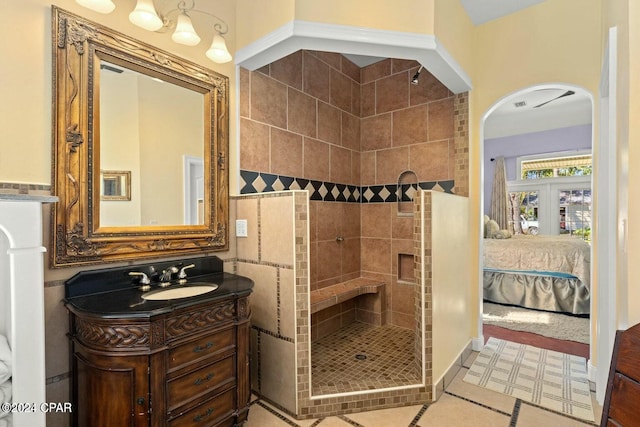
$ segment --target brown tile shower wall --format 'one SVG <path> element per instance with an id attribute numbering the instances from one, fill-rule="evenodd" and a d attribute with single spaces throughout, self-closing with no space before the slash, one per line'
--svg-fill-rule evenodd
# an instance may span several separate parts
<path id="1" fill-rule="evenodd" d="M 418 69 L 418 62 L 388 59 L 361 69 L 362 90 L 361 109 L 361 185 L 380 185 L 396 183 L 403 172 L 414 171 L 418 182 L 449 180 L 456 178 L 456 153 L 454 123 L 456 99 L 452 93 L 426 70 L 422 70 L 418 85 L 410 85 L 411 78 Z M 361 242 L 362 276 L 383 279 L 386 284 L 387 322 L 401 327 L 415 329 L 417 320 L 414 312 L 415 290 L 413 253 L 414 247 L 413 216 L 411 212 L 400 212 L 397 203 L 370 203 L 362 205 L 362 225 Z"/>
<path id="2" fill-rule="evenodd" d="M 403 171 L 413 170 L 419 181 L 451 180 L 462 176 L 455 157 L 465 149 L 455 137 L 462 136 L 454 127 L 455 109 L 461 101 L 428 72 L 423 69 L 418 85 L 410 85 L 410 79 L 420 65 L 415 61 L 387 59 L 361 69 L 337 53 L 299 51 L 254 72 L 241 69 L 240 125 L 241 129 L 241 169 L 353 185 L 395 184 Z M 397 204 L 369 204 L 310 201 L 310 283 L 313 290 L 361 276 L 382 279 L 386 284 L 386 322 L 409 328 L 414 327 L 412 274 L 407 272 L 413 246 L 412 221 L 409 216 L 397 215 Z M 397 266 L 404 266 L 404 273 Z"/>
<path id="3" fill-rule="evenodd" d="M 341 55 L 327 52 L 298 51 L 255 72 L 241 69 L 241 169 L 343 184 L 360 185 L 360 69 Z M 356 203 L 344 203 L 312 201 L 310 208 L 310 269 L 312 290 L 360 276 L 360 205 Z"/>
<path id="4" fill-rule="evenodd" d="M 410 84 L 411 77 L 418 69 L 418 62 L 388 59 L 362 69 L 361 132 L 361 185 L 385 184 L 396 183 L 401 173 L 407 170 L 414 171 L 420 182 L 454 179 L 455 160 L 454 155 L 454 95 L 426 70 L 422 70 L 418 85 Z"/>
<path id="5" fill-rule="evenodd" d="M 335 305 L 312 314 L 311 319 L 311 340 L 314 341 L 324 337 L 346 326 L 356 320 L 356 299 L 351 299 L 340 304 Z"/>
<path id="6" fill-rule="evenodd" d="M 282 59 L 253 72 L 241 68 L 240 127 L 241 142 L 240 163 L 241 169 L 319 180 L 359 185 L 360 104 L 358 67 L 339 54 L 305 51 L 298 51 Z"/>
<path id="7" fill-rule="evenodd" d="M 310 250 L 311 272 L 311 291 L 359 277 L 361 268 L 361 205 L 357 203 L 347 203 L 316 201 L 310 201 Z"/>

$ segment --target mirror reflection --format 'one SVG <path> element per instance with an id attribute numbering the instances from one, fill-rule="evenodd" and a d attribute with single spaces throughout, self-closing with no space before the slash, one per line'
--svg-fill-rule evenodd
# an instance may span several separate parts
<path id="1" fill-rule="evenodd" d="M 52 46 L 54 54 L 53 81 L 54 90 L 53 141 L 54 192 L 60 201 L 52 207 L 51 267 L 60 267 L 228 250 L 229 199 L 228 194 L 229 81 L 226 76 L 63 10 L 52 5 Z"/>
<path id="2" fill-rule="evenodd" d="M 101 60 L 99 76 L 100 88 L 99 116 L 100 166 L 102 170 L 130 172 L 130 198 L 101 198 L 99 209 L 99 227 L 119 227 L 198 224 L 204 224 L 204 111 L 205 99 L 202 93 L 130 69 L 122 64 Z M 100 181 L 107 183 L 102 176 Z"/>

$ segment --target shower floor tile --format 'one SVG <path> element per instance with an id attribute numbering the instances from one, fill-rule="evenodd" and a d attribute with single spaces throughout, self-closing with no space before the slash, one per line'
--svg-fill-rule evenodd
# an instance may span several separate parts
<path id="1" fill-rule="evenodd" d="M 312 343 L 312 395 L 321 395 L 393 387 L 420 383 L 421 379 L 414 355 L 414 331 L 390 325 L 373 326 L 358 322 L 354 322 L 337 331 Z"/>

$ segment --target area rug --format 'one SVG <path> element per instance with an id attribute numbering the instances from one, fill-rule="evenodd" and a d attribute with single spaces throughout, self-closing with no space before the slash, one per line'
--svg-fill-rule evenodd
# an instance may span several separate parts
<path id="1" fill-rule="evenodd" d="M 594 416 L 587 374 L 587 366 L 585 358 L 498 339 L 491 337 L 470 368 L 464 378 L 466 382 L 517 398 L 566 415 L 593 422 Z"/>
<path id="2" fill-rule="evenodd" d="M 513 330 L 529 332 L 553 338 L 589 344 L 589 319 L 560 313 L 556 313 L 533 310 L 520 307 L 508 306 L 484 302 L 483 307 L 483 323 L 497 326 Z"/>

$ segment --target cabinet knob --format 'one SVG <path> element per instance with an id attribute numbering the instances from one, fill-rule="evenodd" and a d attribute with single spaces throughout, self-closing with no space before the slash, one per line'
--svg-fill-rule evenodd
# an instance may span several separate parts
<path id="1" fill-rule="evenodd" d="M 143 405 L 145 404 L 145 398 L 143 397 L 138 397 L 137 400 L 137 404 L 142 406 Z"/>

